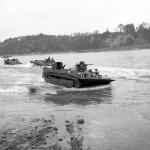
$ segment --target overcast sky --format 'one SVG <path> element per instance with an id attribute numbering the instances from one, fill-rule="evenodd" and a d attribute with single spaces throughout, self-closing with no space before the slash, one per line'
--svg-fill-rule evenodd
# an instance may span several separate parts
<path id="1" fill-rule="evenodd" d="M 150 23 L 150 0 L 0 0 L 0 39 L 1 41 L 10 37 L 29 35 L 42 33 L 47 34 L 70 34 L 76 32 L 92 32 L 99 29 L 99 32 L 104 32 L 107 28 L 112 31 L 121 23 L 123 24 L 132 23 L 138 25 L 143 22 L 146 22 Z"/>

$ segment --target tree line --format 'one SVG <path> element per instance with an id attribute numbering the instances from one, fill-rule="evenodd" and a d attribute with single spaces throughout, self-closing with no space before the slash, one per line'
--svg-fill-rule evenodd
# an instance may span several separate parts
<path id="1" fill-rule="evenodd" d="M 142 44 L 146 44 L 150 43 L 150 24 L 144 22 L 139 25 L 139 26 L 135 27 L 135 25 L 131 23 L 132 24 L 125 24 L 127 25 L 119 24 L 114 32 L 110 32 L 109 30 L 104 31 L 106 32 L 101 33 L 100 34 L 98 30 L 91 33 L 75 33 L 71 35 L 47 35 L 40 33 L 42 34 L 37 35 L 25 36 L 13 38 L 6 39 L 6 40 L 0 43 L 0 54 L 2 55 L 15 54 L 21 54 L 38 53 L 59 52 L 63 52 L 74 51 L 76 52 L 84 50 L 88 50 L 106 48 L 117 47 L 129 45 Z"/>

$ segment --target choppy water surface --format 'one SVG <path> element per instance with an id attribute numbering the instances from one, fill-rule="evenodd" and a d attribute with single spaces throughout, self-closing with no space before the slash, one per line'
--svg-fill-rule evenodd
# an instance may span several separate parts
<path id="1" fill-rule="evenodd" d="M 85 119 L 85 130 L 83 134 L 86 144 L 94 149 L 99 149 L 100 146 L 103 149 L 139 149 L 139 150 L 143 149 L 148 150 L 149 146 L 150 132 L 150 50 L 133 50 L 131 51 L 101 52 L 85 53 L 50 54 L 42 55 L 18 56 L 19 60 L 24 63 L 21 65 L 9 66 L 3 65 L 3 59 L 0 60 L 0 109 L 1 127 L 5 127 L 9 124 L 13 124 L 15 122 L 21 123 L 20 117 L 29 118 L 36 116 L 43 116 L 53 114 L 57 116 L 58 123 L 63 124 L 65 119 L 73 118 L 74 116 L 79 115 Z M 73 65 L 81 60 L 85 61 L 90 64 L 89 68 L 98 68 L 101 75 L 111 77 L 116 80 L 116 81 L 109 85 L 90 88 L 76 89 L 72 88 L 70 89 L 45 83 L 42 77 L 42 68 L 38 67 L 34 67 L 30 64 L 30 60 L 47 58 L 49 56 L 53 57 L 56 61 L 63 61 L 67 67 L 73 67 Z M 34 88 L 34 92 L 30 89 Z"/>

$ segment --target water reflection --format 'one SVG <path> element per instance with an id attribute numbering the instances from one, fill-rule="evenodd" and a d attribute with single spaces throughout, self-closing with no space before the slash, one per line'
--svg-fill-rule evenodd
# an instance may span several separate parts
<path id="1" fill-rule="evenodd" d="M 45 98 L 44 100 L 49 103 L 53 103 L 57 105 L 67 105 L 71 104 L 82 105 L 87 105 L 103 103 L 107 104 L 111 104 L 112 102 L 112 87 L 106 87 L 108 88 L 92 91 L 64 91 L 60 92 L 56 95 L 51 95 L 47 94 L 46 93 Z"/>

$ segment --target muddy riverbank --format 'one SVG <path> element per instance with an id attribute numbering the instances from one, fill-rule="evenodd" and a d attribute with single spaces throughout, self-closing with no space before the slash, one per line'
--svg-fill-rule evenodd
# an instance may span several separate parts
<path id="1" fill-rule="evenodd" d="M 16 123 L 9 125 L 3 126 L 0 130 L 0 149 L 3 150 L 31 150 L 29 149 L 36 150 L 81 150 L 86 149 L 88 148 L 84 148 L 83 141 L 83 137 L 82 132 L 84 124 L 84 119 L 80 118 L 80 116 L 78 116 L 73 120 L 67 120 L 63 123 L 64 127 L 61 127 L 65 130 L 59 131 L 59 129 L 55 123 L 55 115 L 51 115 L 47 118 L 34 118 L 26 120 L 25 118 L 20 118 L 20 124 L 16 124 Z"/>

